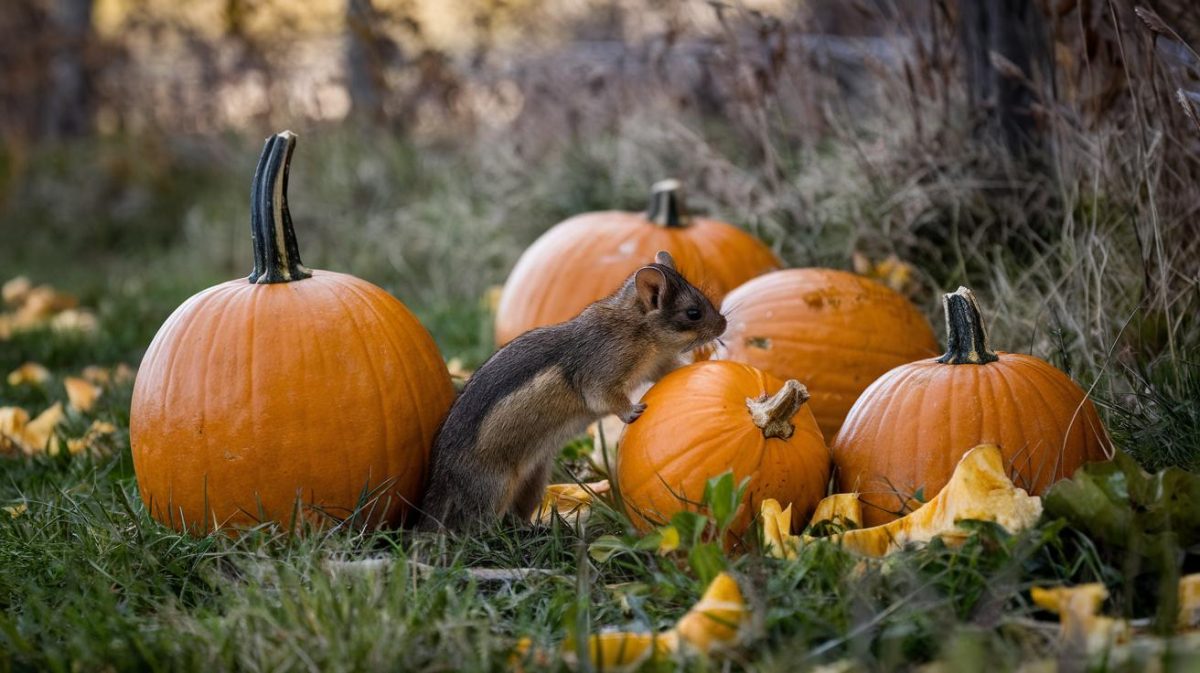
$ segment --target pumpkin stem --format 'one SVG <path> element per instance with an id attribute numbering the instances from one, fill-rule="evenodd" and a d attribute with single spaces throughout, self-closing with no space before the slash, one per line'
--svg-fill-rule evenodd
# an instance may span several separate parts
<path id="1" fill-rule="evenodd" d="M 264 284 L 290 282 L 311 277 L 312 273 L 301 261 L 287 202 L 287 188 L 290 163 L 297 136 L 290 131 L 283 131 L 267 139 L 256 170 L 251 193 L 251 229 L 254 252 L 254 268 L 248 279 L 250 283 Z"/>
<path id="2" fill-rule="evenodd" d="M 943 295 L 943 303 L 946 316 L 947 332 L 947 351 L 937 361 L 944 364 L 985 364 L 999 360 L 997 354 L 990 349 L 987 333 L 976 298 L 971 290 L 960 286 L 956 292 Z"/>
<path id="3" fill-rule="evenodd" d="M 810 396 L 805 386 L 794 379 L 788 379 L 777 393 L 771 396 L 764 394 L 758 398 L 746 398 L 746 405 L 756 426 L 761 429 L 765 438 L 789 439 L 795 430 L 791 420 Z"/>
<path id="4" fill-rule="evenodd" d="M 690 219 L 685 210 L 680 190 L 681 186 L 679 181 L 674 179 L 667 179 L 655 183 L 651 188 L 651 196 L 649 206 L 646 213 L 646 218 L 658 225 L 670 228 L 687 226 Z"/>

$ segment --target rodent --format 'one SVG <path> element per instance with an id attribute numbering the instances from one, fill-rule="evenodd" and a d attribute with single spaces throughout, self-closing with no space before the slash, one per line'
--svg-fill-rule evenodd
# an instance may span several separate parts
<path id="1" fill-rule="evenodd" d="M 555 456 L 567 440 L 583 431 L 594 420 L 612 413 L 631 424 L 645 411 L 645 404 L 631 402 L 630 393 L 640 384 L 656 380 L 682 363 L 684 354 L 719 337 L 726 329 L 726 320 L 705 294 L 679 274 L 669 253 L 659 252 L 652 263 L 637 270 L 611 295 L 593 303 L 570 321 L 525 332 L 492 355 L 469 379 L 438 432 L 433 446 L 431 475 L 423 504 L 420 529 L 464 531 L 482 528 L 508 515 L 526 523 L 541 501 Z"/>

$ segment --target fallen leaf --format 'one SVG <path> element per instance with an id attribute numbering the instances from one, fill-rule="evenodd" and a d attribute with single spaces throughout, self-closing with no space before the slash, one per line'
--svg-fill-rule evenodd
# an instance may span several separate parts
<path id="1" fill-rule="evenodd" d="M 54 435 L 54 429 L 65 417 L 61 403 L 56 403 L 31 421 L 27 411 L 18 407 L 8 407 L 0 408 L 0 451 L 11 453 L 19 450 L 26 455 L 48 452 L 52 455 L 56 454 L 59 447 L 57 439 Z"/>
<path id="2" fill-rule="evenodd" d="M 483 295 L 483 304 L 491 314 L 495 314 L 498 309 L 501 297 L 503 293 L 503 286 L 499 285 L 489 286 Z"/>
<path id="3" fill-rule="evenodd" d="M 856 251 L 852 255 L 852 265 L 856 273 L 879 281 L 897 292 L 911 297 L 920 291 L 920 282 L 915 268 L 910 264 L 903 261 L 893 254 L 878 262 L 874 262 L 864 254 Z"/>
<path id="4" fill-rule="evenodd" d="M 82 378 L 68 377 L 63 380 L 70 406 L 82 412 L 91 411 L 102 390 L 94 384 Z"/>
<path id="5" fill-rule="evenodd" d="M 1178 598 L 1179 608 L 1178 629 L 1190 629 L 1200 626 L 1200 574 L 1191 574 L 1180 578 Z"/>
<path id="6" fill-rule="evenodd" d="M 572 524 L 585 520 L 590 516 L 591 506 L 594 496 L 609 492 L 611 486 L 608 479 L 584 484 L 565 483 L 547 485 L 542 502 L 531 517 L 531 522 L 548 526 L 557 516 Z"/>
<path id="7" fill-rule="evenodd" d="M 472 375 L 473 371 L 465 368 L 462 359 L 458 357 L 454 357 L 447 361 L 447 369 L 449 374 L 452 379 L 456 379 L 460 381 L 466 381 Z"/>
<path id="8" fill-rule="evenodd" d="M 66 417 L 60 402 L 56 403 L 44 411 L 26 425 L 25 432 L 26 450 L 27 454 L 46 452 L 56 456 L 59 447 L 54 432 L 55 427 Z"/>
<path id="9" fill-rule="evenodd" d="M 24 296 L 21 304 L 16 312 L 16 322 L 23 327 L 33 326 L 48 319 L 58 313 L 77 306 L 77 300 L 71 295 L 59 292 L 49 285 L 40 285 L 29 290 Z"/>
<path id="10" fill-rule="evenodd" d="M 24 430 L 30 419 L 28 412 L 21 407 L 2 407 L 0 411 L 0 452 L 7 453 L 23 450 L 22 439 L 24 435 Z"/>
<path id="11" fill-rule="evenodd" d="M 83 437 L 67 439 L 67 450 L 72 455 L 77 455 L 86 451 L 95 454 L 102 454 L 104 448 L 100 444 L 101 439 L 116 432 L 116 428 L 113 424 L 96 419 L 91 425 Z"/>
<path id="12" fill-rule="evenodd" d="M 22 365 L 8 374 L 7 381 L 10 386 L 16 386 L 24 384 L 43 385 L 50 377 L 50 372 L 43 366 L 35 362 L 27 362 Z"/>
<path id="13" fill-rule="evenodd" d="M 95 317 L 91 312 L 80 309 L 67 309 L 53 316 L 49 322 L 51 328 L 58 331 L 71 331 L 87 333 L 91 333 L 96 330 L 98 323 Z"/>
<path id="14" fill-rule="evenodd" d="M 3 507 L 3 510 L 9 514 L 11 519 L 15 519 L 27 512 L 28 508 L 27 504 L 21 503 L 16 505 Z"/>
<path id="15" fill-rule="evenodd" d="M 10 306 L 19 306 L 24 303 L 25 299 L 33 287 L 32 283 L 26 276 L 19 276 L 6 281 L 0 290 L 0 298 L 2 298 L 4 303 Z"/>
<path id="16" fill-rule="evenodd" d="M 82 369 L 80 376 L 89 382 L 99 386 L 105 386 L 109 384 L 111 380 L 111 372 L 107 368 L 95 365 L 89 365 Z"/>
<path id="17" fill-rule="evenodd" d="M 128 383 L 133 381 L 135 376 L 135 370 L 125 363 L 120 363 L 112 370 L 112 379 L 113 383 L 118 385 Z"/>

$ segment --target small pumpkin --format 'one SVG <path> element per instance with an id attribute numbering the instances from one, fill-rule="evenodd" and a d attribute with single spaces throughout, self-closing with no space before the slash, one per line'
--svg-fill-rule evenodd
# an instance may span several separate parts
<path id="1" fill-rule="evenodd" d="M 876 378 L 899 365 L 937 354 L 937 340 L 925 317 L 903 296 L 876 281 L 844 271 L 816 268 L 778 270 L 749 281 L 727 295 L 721 308 L 728 321 L 723 358 L 750 364 L 781 378 L 803 380 L 812 395 L 809 405 L 828 442 L 833 438 L 856 399 Z"/>
<path id="2" fill-rule="evenodd" d="M 778 259 L 769 248 L 749 234 L 726 222 L 686 215 L 677 180 L 667 180 L 654 184 L 647 212 L 604 211 L 577 215 L 557 224 L 540 237 L 522 254 L 503 287 L 495 315 L 495 339 L 500 346 L 530 329 L 563 322 L 577 315 L 589 304 L 611 294 L 626 278 L 662 249 L 671 253 L 685 278 L 708 291 L 717 305 L 726 293 L 750 278 L 781 266 Z"/>
<path id="3" fill-rule="evenodd" d="M 808 396 L 804 386 L 793 380 L 783 382 L 753 367 L 726 361 L 704 361 L 678 369 L 663 378 L 643 396 L 647 411 L 624 431 L 617 463 L 619 492 L 632 521 L 644 531 L 701 501 L 707 480 L 732 469 L 735 484 L 749 477 L 745 503 L 730 529 L 735 536 L 744 532 L 759 502 L 768 497 L 792 503 L 803 512 L 811 511 L 824 494 L 829 477 L 829 454 L 819 429 L 806 403 Z"/>
<path id="4" fill-rule="evenodd" d="M 991 351 L 976 297 L 968 288 L 961 288 L 944 296 L 948 347 L 945 355 L 899 366 L 876 380 L 854 404 L 832 446 L 840 491 L 859 491 L 864 502 L 864 521 L 869 527 L 891 521 L 901 509 L 910 509 L 917 503 L 908 496 L 921 489 L 928 496 L 942 489 L 965 452 L 980 444 L 997 444 L 1016 484 L 1037 495 L 1087 461 L 1102 460 L 1111 455 L 1111 443 L 1088 394 L 1063 373 L 1045 361 L 1029 355 Z"/>
<path id="5" fill-rule="evenodd" d="M 287 203 L 287 178 L 296 135 L 286 131 L 268 139 L 256 171 L 250 204 L 255 267 L 249 278 L 233 280 L 202 291 L 185 302 L 165 321 L 146 352 L 135 382 L 130 417 L 132 455 L 142 498 L 155 518 L 180 530 L 202 531 L 274 521 L 290 525 L 296 516 L 319 524 L 349 517 L 363 501 L 370 501 L 359 519 L 366 525 L 397 522 L 411 502 L 418 502 L 434 433 L 450 407 L 453 391 L 446 367 L 430 335 L 402 303 L 377 286 L 349 275 L 306 268 L 301 262 Z"/>

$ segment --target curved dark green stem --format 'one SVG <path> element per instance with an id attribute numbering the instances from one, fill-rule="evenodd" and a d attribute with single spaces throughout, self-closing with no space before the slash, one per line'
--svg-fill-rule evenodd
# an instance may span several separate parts
<path id="1" fill-rule="evenodd" d="M 646 214 L 646 218 L 660 226 L 669 227 L 683 227 L 688 225 L 690 219 L 685 210 L 678 180 L 671 179 L 660 181 L 652 185 L 650 202 Z"/>
<path id="2" fill-rule="evenodd" d="M 959 287 L 957 291 L 943 296 L 943 304 L 946 315 L 947 333 L 947 352 L 937 360 L 944 364 L 985 364 L 999 360 L 997 354 L 990 349 L 986 329 L 983 322 L 977 301 L 972 291 L 965 287 Z"/>
<path id="3" fill-rule="evenodd" d="M 254 268 L 248 279 L 250 283 L 264 284 L 290 282 L 312 277 L 312 273 L 301 261 L 287 202 L 287 191 L 290 162 L 297 136 L 290 131 L 284 131 L 267 139 L 256 171 L 251 193 L 251 225 L 254 250 Z"/>

